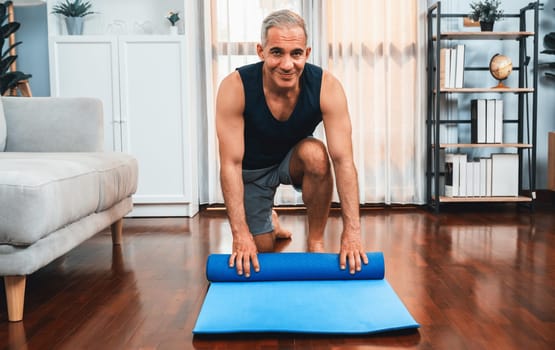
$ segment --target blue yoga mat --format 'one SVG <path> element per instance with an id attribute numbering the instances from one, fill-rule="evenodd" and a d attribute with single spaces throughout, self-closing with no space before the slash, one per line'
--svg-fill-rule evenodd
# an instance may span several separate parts
<path id="1" fill-rule="evenodd" d="M 214 254 L 209 256 L 206 271 L 210 286 L 196 323 L 192 333 L 201 334 L 253 333 L 265 332 L 339 334 L 366 334 L 419 327 L 389 284 L 384 278 L 384 261 L 382 253 L 367 253 L 369 265 L 363 265 L 363 270 L 352 275 L 346 270 L 339 269 L 339 255 L 320 253 L 267 253 L 257 255 L 262 269 L 257 273 L 252 273 L 250 278 L 237 275 L 235 269 L 228 266 L 229 254 Z"/>

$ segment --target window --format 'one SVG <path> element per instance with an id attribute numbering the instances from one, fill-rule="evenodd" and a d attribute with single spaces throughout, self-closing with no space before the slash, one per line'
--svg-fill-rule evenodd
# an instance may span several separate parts
<path id="1" fill-rule="evenodd" d="M 281 9 L 289 9 L 302 15 L 302 0 L 212 0 L 212 11 L 213 15 L 212 30 L 213 36 L 214 72 L 217 84 L 227 75 L 235 69 L 246 64 L 257 62 L 259 59 L 256 52 L 256 44 L 260 42 L 260 31 L 262 20 L 272 12 Z"/>

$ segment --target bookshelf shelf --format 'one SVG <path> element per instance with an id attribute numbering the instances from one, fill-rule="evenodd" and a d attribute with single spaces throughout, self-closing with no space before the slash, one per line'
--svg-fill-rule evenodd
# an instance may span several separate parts
<path id="1" fill-rule="evenodd" d="M 438 146 L 442 149 L 449 148 L 531 148 L 534 146 L 531 144 L 507 143 L 443 143 Z"/>
<path id="2" fill-rule="evenodd" d="M 507 202 L 532 202 L 532 197 L 521 196 L 511 197 L 507 196 L 493 197 L 452 197 L 440 196 L 438 201 L 445 203 L 467 203 L 478 202 L 482 203 Z"/>
<path id="3" fill-rule="evenodd" d="M 440 35 L 440 39 L 443 40 L 515 40 L 528 37 L 534 36 L 534 32 L 445 32 Z M 432 40 L 437 41 L 437 35 L 432 37 Z"/>
<path id="4" fill-rule="evenodd" d="M 505 15 L 517 21 L 511 26 L 519 31 L 486 32 L 476 31 L 442 31 L 442 20 L 463 15 L 441 12 L 441 1 L 437 1 L 428 8 L 427 53 L 427 117 L 426 121 L 427 155 L 426 185 L 428 206 L 438 212 L 441 204 L 456 203 L 491 203 L 496 202 L 529 203 L 532 208 L 535 196 L 537 114 L 539 2 L 531 2 L 517 13 Z M 475 55 L 476 47 L 465 41 L 484 41 L 488 47 L 499 45 L 500 49 L 513 44 L 518 50 L 519 61 L 513 63 L 513 73 L 519 78 L 507 88 L 485 87 L 465 87 L 465 85 L 480 85 L 479 75 L 474 81 L 463 80 L 464 71 L 471 71 L 475 74 L 489 74 L 489 60 L 478 62 L 480 55 Z M 474 66 L 464 64 L 467 49 L 476 62 Z M 505 107 L 512 115 L 507 118 Z M 513 108 L 515 100 L 519 108 Z"/>
<path id="5" fill-rule="evenodd" d="M 531 88 L 441 88 L 440 91 L 442 93 L 533 93 L 535 89 Z M 436 88 L 432 92 L 437 93 Z"/>

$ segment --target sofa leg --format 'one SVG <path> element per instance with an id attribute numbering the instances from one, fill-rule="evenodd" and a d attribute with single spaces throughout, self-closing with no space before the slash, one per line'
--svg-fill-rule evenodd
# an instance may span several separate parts
<path id="1" fill-rule="evenodd" d="M 9 321 L 13 322 L 17 322 L 23 319 L 24 300 L 26 280 L 26 276 L 4 276 L 4 280 L 5 286 L 7 303 L 8 311 L 8 317 Z"/>
<path id="2" fill-rule="evenodd" d="M 123 222 L 123 218 L 121 218 L 115 222 L 111 225 L 112 240 L 114 245 L 121 245 L 122 243 L 122 236 Z"/>

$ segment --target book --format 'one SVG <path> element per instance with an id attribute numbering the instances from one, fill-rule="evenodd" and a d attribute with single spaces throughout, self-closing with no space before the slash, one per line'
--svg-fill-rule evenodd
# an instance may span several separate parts
<path id="1" fill-rule="evenodd" d="M 503 141 L 503 100 L 497 99 L 496 101 L 495 99 L 494 128 L 494 142 L 497 143 L 502 143 Z"/>
<path id="2" fill-rule="evenodd" d="M 486 101 L 483 99 L 472 99 L 471 102 L 471 143 L 486 143 Z"/>
<path id="3" fill-rule="evenodd" d="M 440 71 L 440 88 L 448 88 L 449 77 L 450 67 L 450 59 L 451 55 L 450 50 L 449 48 L 441 48 L 440 51 L 440 63 L 439 67 Z"/>
<path id="4" fill-rule="evenodd" d="M 486 143 L 495 143 L 495 100 L 491 99 L 487 99 L 489 100 L 486 100 Z"/>
<path id="5" fill-rule="evenodd" d="M 487 161 L 489 158 L 488 158 L 483 157 L 479 158 L 479 192 L 478 196 L 483 197 L 487 196 Z"/>
<path id="6" fill-rule="evenodd" d="M 464 60 L 465 52 L 465 47 L 463 44 L 459 44 L 455 47 L 456 57 L 455 79 L 455 83 L 454 87 L 457 88 L 461 88 L 463 87 L 464 77 L 464 66 L 465 58 Z"/>
<path id="7" fill-rule="evenodd" d="M 486 196 L 492 196 L 492 159 L 490 158 L 486 158 L 486 181 L 485 185 L 486 191 Z"/>
<path id="8" fill-rule="evenodd" d="M 460 153 L 462 154 L 457 154 L 459 167 L 458 166 L 459 180 L 459 184 L 458 189 L 459 187 L 458 195 L 461 197 L 466 197 L 467 195 L 467 169 L 466 171 L 467 165 L 467 156 L 468 155 Z"/>
<path id="9" fill-rule="evenodd" d="M 455 86 L 456 64 L 456 57 L 457 57 L 455 49 L 451 48 L 450 51 L 451 55 L 450 56 L 450 63 L 449 82 L 449 86 L 447 87 L 454 88 Z"/>
<path id="10" fill-rule="evenodd" d="M 480 163 L 479 159 L 475 159 L 472 163 L 473 167 L 473 196 L 478 197 L 480 196 L 481 179 L 480 168 Z"/>
<path id="11" fill-rule="evenodd" d="M 471 160 L 466 163 L 466 195 L 467 197 L 471 197 L 475 196 L 474 193 L 474 164 Z"/>
<path id="12" fill-rule="evenodd" d="M 492 163 L 492 196 L 518 196 L 519 162 L 518 154 L 514 153 L 495 153 L 491 155 Z"/>

